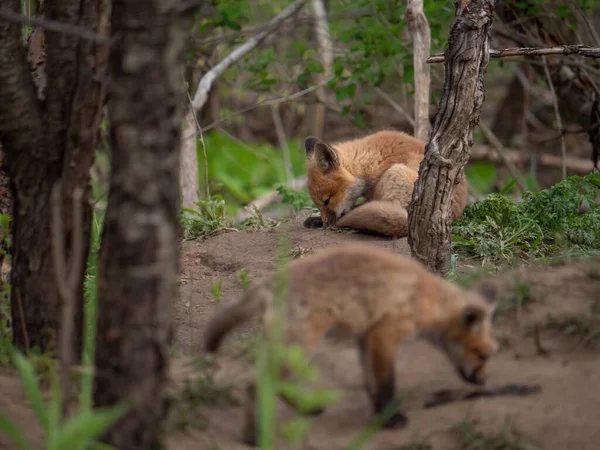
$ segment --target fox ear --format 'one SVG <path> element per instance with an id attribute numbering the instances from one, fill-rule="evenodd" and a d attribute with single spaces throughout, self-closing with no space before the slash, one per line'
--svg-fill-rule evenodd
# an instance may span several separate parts
<path id="1" fill-rule="evenodd" d="M 482 321 L 484 316 L 485 312 L 480 308 L 474 305 L 468 305 L 463 309 L 461 317 L 462 323 L 466 328 L 472 328 Z"/>
<path id="2" fill-rule="evenodd" d="M 315 159 L 320 170 L 324 172 L 328 171 L 335 168 L 339 167 L 339 160 L 338 155 L 335 149 L 326 143 L 322 141 L 315 142 L 314 149 Z"/>
<path id="3" fill-rule="evenodd" d="M 315 145 L 321 140 L 318 138 L 313 136 L 309 136 L 305 139 L 304 144 L 305 150 L 307 157 L 310 157 L 313 153 L 315 149 Z"/>
<path id="4" fill-rule="evenodd" d="M 497 300 L 497 290 L 496 286 L 490 283 L 484 283 L 477 289 L 478 293 L 482 296 L 484 300 L 491 304 L 495 304 Z"/>

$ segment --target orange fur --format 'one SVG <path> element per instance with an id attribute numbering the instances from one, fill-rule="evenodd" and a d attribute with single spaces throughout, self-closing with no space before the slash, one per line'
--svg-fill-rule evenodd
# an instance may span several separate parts
<path id="1" fill-rule="evenodd" d="M 414 183 L 418 177 L 419 165 L 424 156 L 425 143 L 405 133 L 396 131 L 382 131 L 362 138 L 331 145 L 314 137 L 309 137 L 304 141 L 308 165 L 308 188 L 311 198 L 321 212 L 321 222 L 316 225 L 333 225 L 352 228 L 363 231 L 370 231 L 394 237 L 405 237 L 408 233 L 407 226 L 408 218 L 406 209 L 411 200 Z M 461 216 L 466 205 L 467 197 L 467 180 L 463 173 L 459 183 L 455 186 L 452 202 L 452 219 L 455 220 Z M 355 208 L 356 200 L 363 195 L 365 203 Z"/>
<path id="2" fill-rule="evenodd" d="M 486 360 L 498 349 L 492 334 L 491 318 L 495 307 L 495 290 L 486 284 L 477 291 L 467 291 L 431 273 L 411 258 L 361 244 L 354 244 L 332 249 L 291 262 L 288 267 L 287 286 L 287 316 L 284 323 L 285 343 L 299 345 L 310 355 L 325 336 L 349 339 L 358 343 L 365 376 L 365 382 L 375 413 L 380 413 L 394 397 L 394 360 L 398 345 L 412 335 L 424 338 L 444 352 L 466 382 L 484 384 Z M 255 315 L 262 315 L 267 338 L 269 337 L 274 315 L 273 294 L 273 276 L 251 284 L 238 302 L 220 311 L 210 322 L 205 339 L 205 350 L 215 352 L 226 334 Z M 249 388 L 250 399 L 246 411 L 246 427 L 244 440 L 248 443 L 255 443 L 256 426 L 254 388 Z M 408 419 L 398 411 L 385 426 L 403 426 Z M 291 374 L 285 367 L 281 377 L 287 377 Z M 292 405 L 292 401 L 282 398 Z"/>

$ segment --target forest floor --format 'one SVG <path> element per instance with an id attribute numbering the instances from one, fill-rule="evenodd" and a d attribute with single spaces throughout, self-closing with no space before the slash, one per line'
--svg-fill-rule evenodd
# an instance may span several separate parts
<path id="1" fill-rule="evenodd" d="M 528 396 L 483 398 L 451 403 L 433 408 L 424 408 L 424 403 L 437 391 L 446 389 L 473 390 L 459 379 L 450 364 L 441 353 L 418 340 L 403 343 L 398 350 L 396 388 L 409 419 L 406 429 L 378 431 L 362 448 L 384 450 L 415 449 L 492 449 L 499 450 L 576 448 L 580 450 L 599 448 L 600 434 L 596 413 L 600 404 L 600 358 L 595 343 L 600 343 L 600 258 L 548 265 L 534 264 L 490 276 L 501 289 L 500 315 L 495 330 L 502 348 L 490 364 L 488 388 L 515 383 L 541 385 L 541 391 Z M 394 240 L 352 233 L 304 229 L 299 219 L 267 230 L 230 232 L 204 240 L 184 242 L 182 248 L 182 269 L 179 295 L 175 300 L 176 324 L 171 389 L 174 399 L 166 445 L 169 450 L 204 449 L 244 449 L 239 439 L 243 423 L 242 407 L 244 382 L 252 374 L 250 358 L 254 323 L 232 334 L 214 359 L 214 366 L 207 367 L 201 346 L 205 326 L 217 310 L 235 300 L 241 291 L 239 272 L 246 272 L 249 279 L 258 279 L 274 270 L 278 230 L 288 228 L 294 256 L 319 252 L 331 247 L 359 241 L 409 255 L 406 239 Z M 280 438 L 276 448 L 346 449 L 372 418 L 355 347 L 325 342 L 320 345 L 315 361 L 325 386 L 338 390 L 341 399 L 315 419 L 307 438 L 302 444 L 291 444 Z M 0 371 L 0 410 L 25 429 L 36 448 L 41 448 L 42 437 L 16 377 L 7 371 Z M 294 417 L 293 411 L 279 402 L 279 423 Z M 460 277 L 477 269 L 461 263 L 458 270 Z M 0 449 L 12 448 L 5 437 L 0 436 Z"/>

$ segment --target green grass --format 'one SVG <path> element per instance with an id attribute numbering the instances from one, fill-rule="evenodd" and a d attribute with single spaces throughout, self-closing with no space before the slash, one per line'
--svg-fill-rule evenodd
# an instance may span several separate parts
<path id="1" fill-rule="evenodd" d="M 229 214 L 234 215 L 244 205 L 266 193 L 273 190 L 275 186 L 286 181 L 281 149 L 265 144 L 255 144 L 249 145 L 235 140 L 219 132 L 212 131 L 204 135 L 208 164 L 208 175 L 211 195 L 219 195 L 226 202 Z M 294 176 L 299 177 L 306 174 L 306 159 L 302 142 L 291 139 L 288 143 L 290 150 L 290 158 Z M 203 149 L 198 139 L 199 182 L 202 192 L 205 184 Z"/>

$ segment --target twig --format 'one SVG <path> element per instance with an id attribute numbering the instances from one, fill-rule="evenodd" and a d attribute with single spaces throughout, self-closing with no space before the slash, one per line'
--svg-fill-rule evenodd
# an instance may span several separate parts
<path id="1" fill-rule="evenodd" d="M 188 91 L 187 95 L 190 105 L 190 109 L 194 119 L 196 125 L 196 129 L 200 137 L 204 160 L 204 175 L 205 181 L 204 179 L 205 189 L 205 198 L 208 199 L 210 198 L 209 182 L 208 169 L 208 162 L 206 149 L 205 144 L 203 137 L 202 127 L 200 125 L 197 119 L 196 112 L 193 106 L 191 98 Z"/>
<path id="2" fill-rule="evenodd" d="M 44 17 L 34 18 L 30 18 L 10 10 L 4 7 L 0 7 L 0 19 L 13 23 L 21 24 L 34 27 L 40 27 L 52 31 L 81 38 L 87 40 L 101 44 L 108 44 L 115 40 L 116 36 L 110 39 L 106 36 L 90 31 L 86 28 L 71 24 L 48 19 Z"/>
<path id="3" fill-rule="evenodd" d="M 406 13 L 406 20 L 413 42 L 414 76 L 415 92 L 414 117 L 415 115 L 414 136 L 423 141 L 427 142 L 429 138 L 429 126 L 430 128 L 429 115 L 430 69 L 427 63 L 431 45 L 430 28 L 426 17 L 423 11 L 423 0 L 408 0 L 408 5 Z"/>
<path id="4" fill-rule="evenodd" d="M 262 106 L 268 106 L 276 104 L 279 104 L 296 99 L 317 90 L 322 86 L 328 83 L 328 82 L 335 77 L 333 76 L 323 82 L 292 94 L 285 96 L 277 97 L 261 101 L 257 103 L 233 112 L 222 118 L 221 117 L 202 129 L 208 131 L 218 126 L 227 119 L 244 113 Z M 341 111 L 341 106 L 339 110 Z"/>
<path id="5" fill-rule="evenodd" d="M 400 114 L 408 121 L 411 126 L 415 127 L 415 122 L 412 116 L 399 104 L 389 95 L 378 87 L 373 88 L 377 94 L 384 100 L 394 109 Z"/>
<path id="6" fill-rule="evenodd" d="M 268 23 L 269 28 L 259 33 L 248 39 L 245 43 L 238 47 L 203 76 L 194 95 L 192 103 L 194 109 L 199 110 L 203 107 L 207 100 L 213 82 L 227 70 L 231 66 L 256 47 L 270 34 L 274 32 L 284 21 L 291 17 L 303 7 L 307 0 L 296 0 L 275 17 Z"/>
<path id="7" fill-rule="evenodd" d="M 529 47 L 521 48 L 491 49 L 489 51 L 489 56 L 492 58 L 502 58 L 516 56 L 532 56 L 555 55 L 562 55 L 566 56 L 571 55 L 579 55 L 590 58 L 600 58 L 600 48 L 584 46 L 582 45 L 563 45 L 554 47 L 538 48 Z M 427 63 L 442 63 L 446 60 L 444 54 L 436 54 L 427 59 Z"/>
<path id="8" fill-rule="evenodd" d="M 60 336 L 59 351 L 61 370 L 61 388 L 63 396 L 63 412 L 67 413 L 68 395 L 70 383 L 70 369 L 72 362 L 72 341 L 74 325 L 73 321 L 77 296 L 77 284 L 83 265 L 84 254 L 83 229 L 82 223 L 83 217 L 82 201 L 83 197 L 83 189 L 76 187 L 73 192 L 71 251 L 71 260 L 69 264 L 65 255 L 65 243 L 62 223 L 61 192 L 61 183 L 57 182 L 53 187 L 51 196 L 52 206 L 52 249 L 56 283 L 63 302 Z"/>
<path id="9" fill-rule="evenodd" d="M 278 104 L 271 106 L 271 110 L 275 128 L 278 140 L 282 151 L 284 168 L 285 168 L 286 178 L 285 183 L 287 184 L 291 182 L 293 178 L 293 172 L 291 163 L 290 152 L 281 117 Z"/>
<path id="10" fill-rule="evenodd" d="M 501 142 L 491 130 L 480 120 L 479 125 L 486 138 L 495 149 L 503 163 L 509 171 L 510 175 L 514 178 L 522 193 L 528 191 L 527 186 L 519 171 L 515 166 L 508 156 Z"/>
<path id="11" fill-rule="evenodd" d="M 566 163 L 566 142 L 565 137 L 563 131 L 563 126 L 558 103 L 558 98 L 555 91 L 554 85 L 552 81 L 546 58 L 545 56 L 542 56 L 543 65 L 545 74 L 550 88 L 553 100 L 554 109 L 559 130 L 561 134 L 561 146 L 562 168 L 562 177 L 564 180 L 567 176 Z"/>

